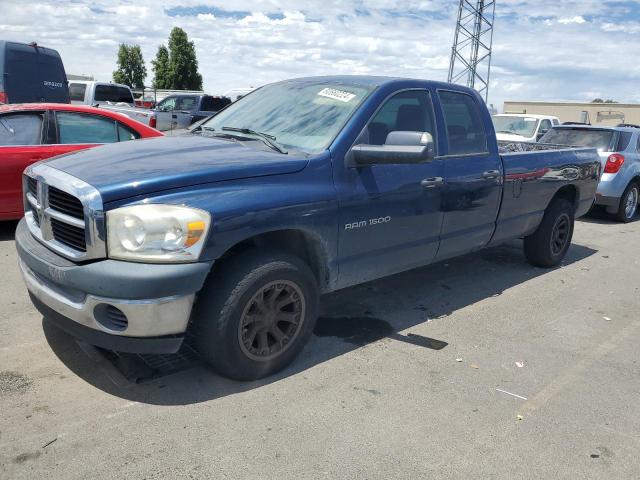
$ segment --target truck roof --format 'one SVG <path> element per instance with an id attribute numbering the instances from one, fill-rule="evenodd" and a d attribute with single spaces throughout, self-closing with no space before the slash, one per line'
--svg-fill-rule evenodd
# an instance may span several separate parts
<path id="1" fill-rule="evenodd" d="M 294 82 L 315 82 L 338 83 L 346 85 L 374 87 L 388 86 L 408 82 L 418 82 L 438 88 L 454 88 L 460 91 L 477 92 L 470 88 L 460 85 L 430 80 L 404 77 L 377 76 L 365 75 L 335 75 L 333 76 L 322 76 L 304 77 L 286 80 L 283 80 L 282 83 Z"/>

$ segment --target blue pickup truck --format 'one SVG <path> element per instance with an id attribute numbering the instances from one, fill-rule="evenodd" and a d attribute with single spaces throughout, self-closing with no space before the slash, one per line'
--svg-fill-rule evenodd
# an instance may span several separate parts
<path id="1" fill-rule="evenodd" d="M 571 242 L 574 220 L 592 207 L 601 169 L 596 149 L 565 149 L 500 154 L 488 109 L 476 91 L 460 86 L 420 80 L 358 76 L 334 76 L 291 80 L 264 86 L 231 105 L 184 136 L 119 143 L 61 157 L 29 167 L 24 174 L 25 217 L 17 226 L 16 241 L 22 273 L 34 304 L 44 317 L 79 339 L 109 349 L 126 352 L 157 353 L 178 351 L 188 331 L 195 340 L 202 356 L 219 373 L 237 379 L 257 379 L 289 365 L 312 334 L 321 294 L 411 269 L 517 238 L 523 238 L 525 256 L 534 266 L 553 267 L 563 259 Z"/>

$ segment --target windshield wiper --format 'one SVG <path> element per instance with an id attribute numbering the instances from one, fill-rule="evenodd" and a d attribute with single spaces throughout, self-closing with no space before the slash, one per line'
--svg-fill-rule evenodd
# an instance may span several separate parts
<path id="1" fill-rule="evenodd" d="M 282 154 L 287 154 L 288 152 L 275 142 L 276 138 L 275 136 L 253 130 L 246 128 L 231 127 L 225 126 L 221 128 L 224 131 L 229 131 L 252 135 L 259 137 L 262 141 L 273 149 Z"/>

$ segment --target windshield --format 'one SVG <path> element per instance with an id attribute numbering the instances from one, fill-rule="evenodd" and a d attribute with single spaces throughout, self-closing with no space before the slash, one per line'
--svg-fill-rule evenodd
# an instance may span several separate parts
<path id="1" fill-rule="evenodd" d="M 581 128 L 566 128 L 553 128 L 540 139 L 540 143 L 555 144 L 560 145 L 586 147 L 591 147 L 596 148 L 601 151 L 609 151 L 611 147 L 614 131 L 610 130 L 591 129 Z"/>
<path id="2" fill-rule="evenodd" d="M 531 117 L 511 116 L 495 116 L 492 117 L 495 129 L 497 133 L 506 133 L 518 135 L 525 137 L 533 137 L 536 131 L 539 120 Z"/>
<path id="3" fill-rule="evenodd" d="M 222 127 L 231 127 L 237 129 L 249 129 L 269 136 L 287 149 L 292 149 L 310 153 L 318 153 L 327 149 L 347 121 L 366 96 L 370 93 L 371 89 L 361 86 L 294 81 L 268 85 L 257 90 L 237 101 L 202 125 L 203 130 L 213 129 L 218 133 L 233 134 Z"/>

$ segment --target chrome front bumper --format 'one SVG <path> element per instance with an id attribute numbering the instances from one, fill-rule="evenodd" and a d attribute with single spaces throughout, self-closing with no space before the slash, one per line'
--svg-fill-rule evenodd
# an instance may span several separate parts
<path id="1" fill-rule="evenodd" d="M 140 300 L 128 300 L 102 297 L 64 289 L 32 271 L 23 261 L 19 259 L 19 264 L 24 280 L 31 295 L 52 310 L 80 325 L 106 334 L 130 337 L 158 337 L 170 335 L 183 335 L 186 331 L 194 300 L 195 294 Z M 119 330 L 109 328 L 109 323 L 98 319 L 102 318 L 95 308 L 102 305 L 109 305 L 118 309 L 126 316 L 127 323 L 126 328 Z"/>

